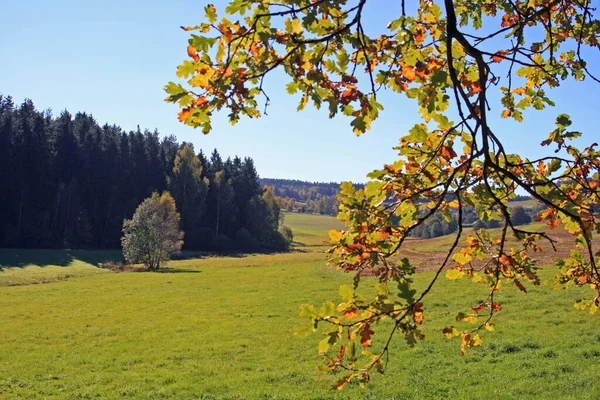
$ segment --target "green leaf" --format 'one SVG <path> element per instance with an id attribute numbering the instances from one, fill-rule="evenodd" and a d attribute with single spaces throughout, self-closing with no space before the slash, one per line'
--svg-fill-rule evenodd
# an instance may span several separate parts
<path id="1" fill-rule="evenodd" d="M 172 96 L 183 95 L 187 94 L 189 92 L 179 84 L 177 84 L 173 82 L 169 82 L 164 88 L 165 91 Z"/>
<path id="2" fill-rule="evenodd" d="M 287 92 L 290 94 L 293 94 L 297 92 L 299 87 L 298 83 L 296 82 L 291 82 L 286 85 Z"/>
<path id="3" fill-rule="evenodd" d="M 413 141 L 418 142 L 422 142 L 426 140 L 428 135 L 427 125 L 423 124 L 415 124 L 409 131 L 409 136 Z"/>
<path id="4" fill-rule="evenodd" d="M 178 66 L 176 75 L 179 77 L 183 78 L 187 78 L 191 75 L 195 73 L 195 72 L 198 67 L 197 63 L 189 61 L 190 60 L 185 60 L 182 64 Z"/>
<path id="5" fill-rule="evenodd" d="M 560 127 L 565 128 L 571 125 L 572 123 L 570 119 L 570 116 L 566 114 L 561 114 L 557 116 L 556 121 L 556 125 Z"/>
<path id="6" fill-rule="evenodd" d="M 354 132 L 357 136 L 367 131 L 369 125 L 366 120 L 364 116 L 358 116 L 351 122 L 351 126 L 354 128 Z"/>
<path id="7" fill-rule="evenodd" d="M 198 50 L 203 52 L 206 53 L 210 50 L 208 49 L 213 46 L 216 42 L 216 38 L 212 38 L 196 35 L 192 35 L 192 39 L 189 39 L 189 44 L 191 45 Z"/>
<path id="8" fill-rule="evenodd" d="M 294 34 L 298 34 L 302 33 L 303 29 L 299 19 L 297 18 L 290 19 L 292 18 L 285 20 L 285 25 L 286 31 Z"/>
<path id="9" fill-rule="evenodd" d="M 559 170 L 561 166 L 561 160 L 557 159 L 554 159 L 549 163 L 548 168 L 550 172 L 551 173 L 555 172 Z"/>
<path id="10" fill-rule="evenodd" d="M 317 316 L 317 310 L 315 306 L 313 305 L 303 305 L 301 308 L 300 314 L 298 314 L 302 317 L 306 317 L 313 318 Z"/>
<path id="11" fill-rule="evenodd" d="M 205 15 L 207 19 L 211 24 L 216 22 L 217 18 L 216 10 L 213 4 L 209 4 L 204 7 Z"/>

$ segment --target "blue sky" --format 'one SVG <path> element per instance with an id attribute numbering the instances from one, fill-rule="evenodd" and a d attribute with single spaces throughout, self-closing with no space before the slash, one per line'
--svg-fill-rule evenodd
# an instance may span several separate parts
<path id="1" fill-rule="evenodd" d="M 179 25 L 194 25 L 202 21 L 204 2 L 179 0 L 161 1 L 108 0 L 95 2 L 58 0 L 57 1 L 6 2 L 0 14 L 0 92 L 13 97 L 17 103 L 30 97 L 39 109 L 52 108 L 56 114 L 65 108 L 72 112 L 83 111 L 91 113 L 100 124 L 114 123 L 128 130 L 140 127 L 176 135 L 179 141 L 193 142 L 195 147 L 209 152 L 216 147 L 223 156 L 252 156 L 262 177 L 301 179 L 313 181 L 364 181 L 368 172 L 396 159 L 396 153 L 392 148 L 403 134 L 419 119 L 415 104 L 403 98 L 386 92 L 381 96 L 386 109 L 371 131 L 358 138 L 353 135 L 347 118 L 328 119 L 326 113 L 310 109 L 300 113 L 296 112 L 298 97 L 288 95 L 284 89 L 285 79 L 280 75 L 273 75 L 266 85 L 271 101 L 267 116 L 257 120 L 243 120 L 233 128 L 227 121 L 225 113 L 214 117 L 212 134 L 207 135 L 177 122 L 177 107 L 164 102 L 163 86 L 175 77 L 176 66 L 185 59 L 188 34 L 180 29 Z M 540 156 L 539 143 L 553 127 L 554 116 L 560 112 L 570 113 L 577 129 L 584 131 L 584 144 L 600 140 L 597 126 L 600 86 L 589 81 L 583 84 L 569 84 L 551 93 L 558 106 L 548 112 L 528 114 L 524 125 L 502 120 L 495 121 L 496 130 L 506 143 L 508 150 L 532 157 Z M 387 24 L 378 0 L 378 8 L 368 8 L 366 17 L 371 26 Z M 218 10 L 222 10 L 224 2 L 215 1 Z"/>

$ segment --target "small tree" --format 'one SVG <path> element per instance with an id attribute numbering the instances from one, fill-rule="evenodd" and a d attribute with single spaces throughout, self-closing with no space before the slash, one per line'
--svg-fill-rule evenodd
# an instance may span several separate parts
<path id="1" fill-rule="evenodd" d="M 517 225 L 524 225 L 530 223 L 532 220 L 531 216 L 527 214 L 526 210 L 522 207 L 515 207 L 512 211 L 512 219 L 514 224 Z"/>
<path id="2" fill-rule="evenodd" d="M 138 206 L 131 220 L 124 220 L 123 227 L 122 247 L 125 258 L 128 263 L 143 263 L 151 270 L 157 270 L 160 266 L 161 261 L 168 259 L 169 254 L 180 250 L 183 244 L 183 233 L 180 229 L 180 216 L 176 211 L 175 201 L 169 193 L 165 192 L 161 195 L 155 192 Z"/>

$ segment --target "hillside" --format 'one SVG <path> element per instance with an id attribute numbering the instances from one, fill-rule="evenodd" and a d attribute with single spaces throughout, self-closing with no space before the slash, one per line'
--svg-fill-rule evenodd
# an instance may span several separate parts
<path id="1" fill-rule="evenodd" d="M 338 202 L 336 197 L 339 190 L 340 183 L 336 182 L 311 182 L 298 180 L 261 178 L 260 181 L 264 186 L 268 186 L 272 188 L 276 196 L 280 197 L 280 203 L 283 209 L 290 212 L 311 213 L 336 216 L 338 212 Z M 355 184 L 357 187 L 362 188 L 364 184 Z"/>

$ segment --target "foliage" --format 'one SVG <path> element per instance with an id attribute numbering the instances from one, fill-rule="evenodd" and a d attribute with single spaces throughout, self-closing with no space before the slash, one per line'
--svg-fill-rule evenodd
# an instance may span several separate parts
<path id="1" fill-rule="evenodd" d="M 399 159 L 368 175 L 373 180 L 358 190 L 348 183 L 342 184 L 339 217 L 347 223 L 345 231 L 331 231 L 330 263 L 355 276 L 354 284 L 340 287 L 341 305 L 328 302 L 321 307 L 305 306 L 301 312 L 325 335 L 318 348 L 324 360 L 323 371 L 345 372 L 334 387 L 341 389 L 350 382 L 367 383 L 373 371 L 382 372 L 395 334 L 400 334 L 410 347 L 424 337 L 425 300 L 445 268 L 455 266 L 445 274 L 450 279 L 471 279 L 486 286 L 488 293 L 468 310 L 457 315 L 457 326 L 444 329 L 446 337 L 460 337 L 462 353 L 481 345 L 480 330 L 492 330 L 491 318 L 502 309 L 497 294 L 503 282 L 525 292 L 527 285 L 541 282 L 532 256 L 539 248 L 539 241 L 553 241 L 545 232 L 515 226 L 507 202 L 522 190 L 546 207 L 537 217 L 552 227 L 562 226 L 573 235 L 572 256 L 558 262 L 557 288 L 576 285 L 588 287 L 588 296 L 576 303 L 578 308 L 594 313 L 598 308 L 600 296 L 598 261 L 592 238 L 600 229 L 597 207 L 600 160 L 596 144 L 579 149 L 572 140 L 581 136 L 567 114 L 557 114 L 554 128 L 540 145 L 556 151 L 534 161 L 506 151 L 490 117 L 491 113 L 520 122 L 525 120 L 525 111 L 541 110 L 554 105 L 547 92 L 565 81 L 599 80 L 593 76 L 583 55 L 598 50 L 600 25 L 588 0 L 474 1 L 422 1 L 417 4 L 401 1 L 401 14 L 383 29 L 364 31 L 363 16 L 368 0 L 349 2 L 342 0 L 279 0 L 271 2 L 232 0 L 224 11 L 235 18 L 221 17 L 213 5 L 206 6 L 206 22 L 184 29 L 192 32 L 186 59 L 176 73 L 187 81 L 186 86 L 172 82 L 167 85 L 168 100 L 181 106 L 179 120 L 209 133 L 212 113 L 225 108 L 232 124 L 242 116 L 260 117 L 259 96 L 265 95 L 262 82 L 277 68 L 289 76 L 288 92 L 301 94 L 300 111 L 310 102 L 317 108 L 326 107 L 330 116 L 346 115 L 357 136 L 368 130 L 383 108 L 376 94 L 386 88 L 417 102 L 423 122 L 414 125 L 400 140 Z M 457 214 L 458 227 L 455 238 L 429 284 L 418 292 L 413 283 L 414 264 L 401 255 L 408 235 L 436 213 L 448 218 L 454 209 Z M 501 237 L 493 238 L 485 230 L 461 239 L 464 208 L 473 207 L 480 221 L 501 221 Z M 373 288 L 360 283 L 362 274 L 376 275 L 379 283 Z M 373 346 L 374 330 L 388 332 L 380 347 Z M 502 97 L 500 106 L 491 101 L 494 95 Z M 513 235 L 518 241 L 513 247 L 506 242 Z M 500 85 L 500 75 L 507 75 L 506 84 Z"/>
<path id="2" fill-rule="evenodd" d="M 202 176 L 203 167 L 192 146 L 185 144 L 177 152 L 174 162 L 172 176 L 168 178 L 168 187 L 181 211 L 182 221 L 182 227 L 185 232 L 192 230 L 199 225 L 205 210 L 205 205 L 209 184 L 209 180 L 206 176 Z"/>
<path id="3" fill-rule="evenodd" d="M 123 234 L 122 242 L 124 257 L 129 264 L 142 263 L 150 270 L 156 270 L 160 268 L 161 262 L 167 260 L 170 254 L 179 251 L 183 244 L 183 233 L 180 229 L 180 216 L 177 212 L 174 199 L 167 191 L 159 196 L 157 192 L 141 203 L 136 210 L 131 220 L 125 220 L 123 224 Z"/>

